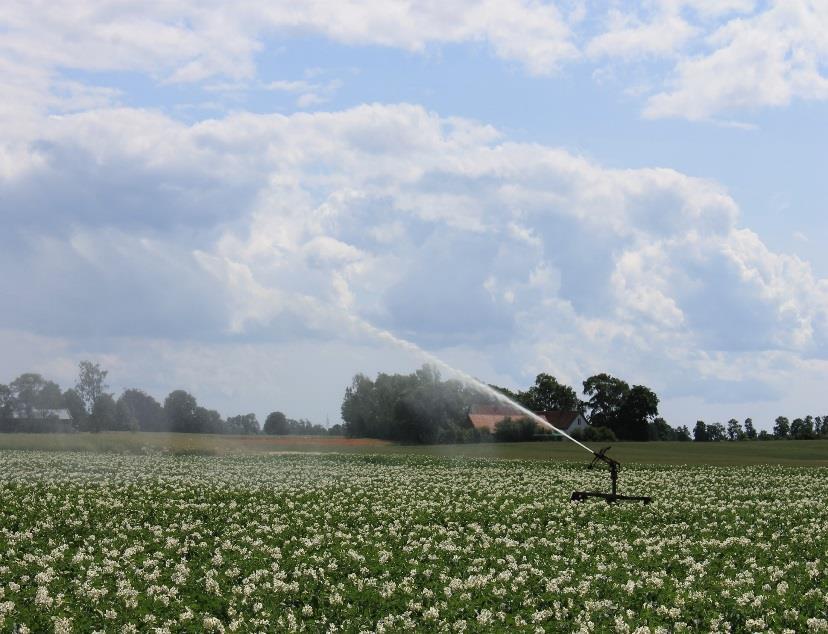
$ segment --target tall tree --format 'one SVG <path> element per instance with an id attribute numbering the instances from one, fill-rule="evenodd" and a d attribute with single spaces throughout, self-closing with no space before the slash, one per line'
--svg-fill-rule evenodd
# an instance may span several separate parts
<path id="1" fill-rule="evenodd" d="M 617 416 L 614 431 L 619 439 L 625 440 L 642 441 L 648 440 L 648 425 L 658 414 L 658 398 L 654 392 L 645 386 L 635 385 L 627 392 Z"/>
<path id="2" fill-rule="evenodd" d="M 724 440 L 726 437 L 726 430 L 724 424 L 718 422 L 707 425 L 707 438 L 709 441 L 716 442 Z"/>
<path id="3" fill-rule="evenodd" d="M 440 382 L 438 374 L 436 378 L 420 381 L 419 385 L 401 395 L 395 406 L 394 414 L 396 439 L 406 442 L 427 443 L 451 443 L 462 439 L 465 427 L 469 426 L 466 414 L 463 385 L 457 381 Z"/>
<path id="4" fill-rule="evenodd" d="M 170 431 L 177 432 L 186 432 L 193 433 L 198 432 L 199 423 L 197 411 L 198 406 L 195 397 L 183 390 L 175 390 L 166 397 L 164 404 L 164 410 L 166 417 L 170 424 Z"/>
<path id="5" fill-rule="evenodd" d="M 117 404 L 119 411 L 119 416 L 123 416 L 126 420 L 136 423 L 139 430 L 144 431 L 167 431 L 169 427 L 167 416 L 163 407 L 156 399 L 139 389 L 131 388 L 125 390 L 118 399 Z"/>
<path id="6" fill-rule="evenodd" d="M 264 433 L 270 435 L 288 435 L 288 424 L 286 415 L 280 411 L 270 412 L 265 421 L 264 428 Z"/>
<path id="7" fill-rule="evenodd" d="M 75 389 L 71 388 L 65 391 L 62 396 L 62 404 L 69 412 L 72 419 L 72 423 L 75 428 L 79 430 L 87 429 L 88 425 L 88 415 L 82 400 L 80 396 Z"/>
<path id="8" fill-rule="evenodd" d="M 410 442 L 451 442 L 474 435 L 467 414 L 468 407 L 474 404 L 491 404 L 494 399 L 491 395 L 486 396 L 458 381 L 442 381 L 438 371 L 433 367 L 427 365 L 409 375 L 379 373 L 374 381 L 360 373 L 355 376 L 350 386 L 346 388 L 341 410 L 346 434 L 352 437 L 369 437 Z"/>
<path id="9" fill-rule="evenodd" d="M 140 431 L 140 424 L 134 408 L 120 397 L 116 402 L 116 419 L 119 423 L 119 427 L 131 431 Z"/>
<path id="10" fill-rule="evenodd" d="M 12 390 L 8 385 L 0 384 L 0 416 L 5 417 L 9 417 L 14 413 L 15 399 Z"/>
<path id="11" fill-rule="evenodd" d="M 814 435 L 813 430 L 813 417 L 808 416 L 804 419 L 798 418 L 791 422 L 790 427 L 790 438 L 797 440 L 805 440 L 812 439 Z"/>
<path id="12" fill-rule="evenodd" d="M 604 372 L 587 378 L 583 384 L 583 393 L 590 398 L 586 404 L 590 413 L 589 418 L 591 425 L 609 427 L 620 440 L 648 440 L 648 425 L 658 414 L 658 398 L 654 392 L 645 386 L 639 385 L 631 387 L 625 382 Z"/>
<path id="13" fill-rule="evenodd" d="M 105 382 L 108 371 L 101 369 L 99 364 L 84 360 L 79 363 L 79 373 L 75 388 L 83 403 L 87 413 L 91 414 L 95 403 L 105 392 L 108 386 Z"/>
<path id="14" fill-rule="evenodd" d="M 256 416 L 253 412 L 248 414 L 235 416 L 227 418 L 226 424 L 228 433 L 247 435 L 252 435 L 260 433 L 261 429 Z"/>
<path id="15" fill-rule="evenodd" d="M 813 439 L 818 433 L 818 424 L 812 415 L 807 415 L 804 420 L 805 426 L 805 433 L 809 439 Z"/>
<path id="16" fill-rule="evenodd" d="M 698 420 L 695 425 L 693 433 L 693 437 L 694 441 L 699 442 L 706 442 L 709 440 L 707 430 L 707 426 L 704 421 Z"/>
<path id="17" fill-rule="evenodd" d="M 225 424 L 219 412 L 215 410 L 205 408 L 201 406 L 197 406 L 195 410 L 195 424 L 192 431 L 195 433 L 206 433 L 219 434 L 225 432 Z"/>
<path id="18" fill-rule="evenodd" d="M 751 418 L 746 418 L 744 422 L 744 426 L 745 436 L 748 440 L 756 439 L 757 433 Z"/>
<path id="19" fill-rule="evenodd" d="M 775 424 L 773 430 L 773 434 L 774 438 L 779 439 L 785 439 L 789 437 L 790 425 L 788 418 L 782 416 L 775 418 Z"/>
<path id="20" fill-rule="evenodd" d="M 678 430 L 674 429 L 661 417 L 656 417 L 648 426 L 648 439 L 655 441 L 670 441 L 678 439 Z"/>
<path id="21" fill-rule="evenodd" d="M 727 436 L 730 441 L 742 440 L 744 436 L 744 433 L 740 424 L 736 419 L 732 418 L 728 421 L 727 428 Z"/>
<path id="22" fill-rule="evenodd" d="M 16 400 L 10 387 L 0 383 L 0 431 L 8 430 L 12 429 L 14 413 L 16 409 Z"/>
<path id="23" fill-rule="evenodd" d="M 618 415 L 630 390 L 629 385 L 624 381 L 605 373 L 601 373 L 590 377 L 583 382 L 583 393 L 589 398 L 586 405 L 589 411 L 590 425 L 608 427 L 617 433 L 615 428 L 618 427 Z"/>
<path id="24" fill-rule="evenodd" d="M 533 386 L 518 395 L 519 402 L 527 408 L 534 411 L 560 410 L 565 411 L 580 411 L 580 402 L 574 389 L 559 382 L 555 377 L 545 373 L 539 373 L 536 378 Z"/>
<path id="25" fill-rule="evenodd" d="M 116 429 L 118 428 L 118 423 L 116 415 L 116 405 L 114 400 L 110 394 L 103 393 L 94 402 L 91 413 L 89 417 L 90 431 L 97 432 Z"/>
<path id="26" fill-rule="evenodd" d="M 341 410 L 341 415 L 347 435 L 353 437 L 378 437 L 379 430 L 374 428 L 378 408 L 374 382 L 364 374 L 358 373 L 353 378 L 351 385 L 346 388 Z M 274 428 L 269 426 L 266 420 L 265 427 L 265 433 L 277 433 L 269 430 Z"/>
<path id="27" fill-rule="evenodd" d="M 38 373 L 24 373 L 15 379 L 9 386 L 14 398 L 19 415 L 27 417 L 36 416 L 37 410 L 61 408 L 62 396 L 59 386 L 55 383 L 45 379 Z"/>
<path id="28" fill-rule="evenodd" d="M 688 427 L 683 425 L 676 428 L 676 440 L 681 441 L 691 441 L 691 435 Z"/>

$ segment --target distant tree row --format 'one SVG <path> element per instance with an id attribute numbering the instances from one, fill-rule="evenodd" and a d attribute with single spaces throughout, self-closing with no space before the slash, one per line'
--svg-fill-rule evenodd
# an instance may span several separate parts
<path id="1" fill-rule="evenodd" d="M 473 386 L 454 380 L 443 381 L 435 368 L 425 366 L 410 375 L 380 373 L 374 380 L 362 374 L 357 374 L 345 392 L 342 407 L 345 434 L 354 437 L 369 437 L 414 443 L 476 442 L 481 440 L 518 441 L 537 439 L 539 435 L 535 423 L 517 416 L 505 417 L 495 427 L 492 434 L 474 429 L 469 420 L 469 410 L 476 405 L 491 405 L 497 401 Z M 574 435 L 580 440 L 597 441 L 629 440 L 636 441 L 699 441 L 770 439 L 803 439 L 828 437 L 828 416 L 798 418 L 791 422 L 785 417 L 777 418 L 772 433 L 756 430 L 750 417 L 742 424 L 732 418 L 727 424 L 698 422 L 692 432 L 685 426 L 672 427 L 658 413 L 659 398 L 652 389 L 642 385 L 632 385 L 606 373 L 594 374 L 582 383 L 582 392 L 587 400 L 580 400 L 575 390 L 547 373 L 540 373 L 528 389 L 515 391 L 495 385 L 488 386 L 531 411 L 576 411 L 584 414 L 590 426 Z"/>
<path id="2" fill-rule="evenodd" d="M 672 429 L 662 418 L 658 418 L 658 397 L 651 389 L 641 385 L 630 385 L 625 381 L 605 373 L 595 374 L 583 381 L 583 393 L 589 399 L 581 402 L 573 388 L 561 383 L 554 377 L 544 372 L 536 376 L 535 384 L 525 391 L 514 392 L 502 387 L 491 386 L 532 411 L 578 411 L 584 414 L 591 427 L 609 430 L 600 432 L 586 432 L 582 435 L 597 439 L 612 439 L 641 441 L 654 440 L 689 440 L 689 431 Z"/>
<path id="3" fill-rule="evenodd" d="M 0 384 L 0 432 L 27 431 L 134 431 L 236 434 L 260 434 L 262 430 L 255 414 L 251 413 L 223 418 L 218 411 L 200 406 L 193 395 L 183 390 L 173 390 L 165 399 L 163 405 L 142 390 L 133 388 L 127 389 L 116 399 L 106 383 L 108 371 L 89 361 L 81 361 L 75 387 L 62 391 L 58 384 L 35 373 L 23 373 L 8 385 Z M 343 433 L 340 425 L 329 430 L 303 419 L 299 421 L 288 419 L 280 412 L 274 412 L 267 417 L 264 433 L 317 435 Z M 61 421 L 58 410 L 68 410 L 71 421 Z"/>
<path id="4" fill-rule="evenodd" d="M 345 392 L 341 413 L 346 435 L 353 437 L 369 437 L 411 443 L 442 443 L 479 441 L 479 434 L 473 427 L 468 418 L 468 406 L 488 400 L 478 392 L 455 380 L 442 381 L 439 372 L 431 366 L 425 365 L 414 373 L 406 375 L 380 373 L 374 381 L 362 374 L 357 374 Z"/>
<path id="5" fill-rule="evenodd" d="M 737 419 L 730 419 L 726 426 L 720 423 L 707 424 L 702 420 L 697 421 L 693 433 L 693 439 L 698 442 L 732 441 L 786 439 L 799 440 L 809 440 L 823 438 L 828 438 L 828 415 L 820 417 L 809 415 L 803 418 L 797 418 L 790 422 L 787 417 L 781 416 L 776 418 L 772 432 L 761 430 L 757 432 L 751 418 L 745 419 L 743 426 Z"/>
<path id="6" fill-rule="evenodd" d="M 538 436 L 537 425 L 518 416 L 507 418 L 497 424 L 492 437 L 473 428 L 468 415 L 470 408 L 476 405 L 494 404 L 496 399 L 477 388 L 455 380 L 442 381 L 436 369 L 425 366 L 411 375 L 379 374 L 374 381 L 362 374 L 356 375 L 346 391 L 342 406 L 342 417 L 347 435 L 379 438 L 413 443 L 472 442 L 481 440 L 516 441 L 533 439 Z M 594 375 L 583 382 L 584 393 L 590 400 L 581 401 L 573 388 L 561 383 L 553 376 L 543 373 L 537 375 L 533 385 L 524 391 L 514 391 L 494 385 L 489 386 L 530 411 L 567 411 L 584 413 L 590 421 L 590 428 L 578 434 L 588 440 L 690 440 L 687 428 L 672 429 L 658 414 L 658 398 L 652 390 L 642 385 L 631 386 L 624 381 L 606 374 Z"/>
<path id="7" fill-rule="evenodd" d="M 344 431 L 342 425 L 337 424 L 329 428 L 327 428 L 319 424 L 313 424 L 309 420 L 303 419 L 296 420 L 286 417 L 284 413 L 277 411 L 269 414 L 265 421 L 263 430 L 265 434 L 274 435 L 299 435 L 310 436 L 333 435 L 343 435 Z"/>

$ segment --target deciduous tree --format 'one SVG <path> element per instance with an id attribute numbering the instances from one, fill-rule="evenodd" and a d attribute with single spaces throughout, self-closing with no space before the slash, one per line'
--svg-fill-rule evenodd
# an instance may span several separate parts
<path id="1" fill-rule="evenodd" d="M 618 415 L 630 390 L 629 385 L 624 381 L 605 373 L 601 373 L 590 377 L 583 382 L 583 393 L 589 398 L 586 404 L 589 411 L 590 425 L 609 427 L 618 435 Z"/>
<path id="2" fill-rule="evenodd" d="M 678 430 L 673 429 L 662 417 L 657 417 L 648 425 L 648 439 L 654 441 L 668 441 L 677 440 Z"/>
<path id="3" fill-rule="evenodd" d="M 8 430 L 13 423 L 12 418 L 16 409 L 16 401 L 13 393 L 10 387 L 4 384 L 0 384 L 0 431 Z"/>
<path id="4" fill-rule="evenodd" d="M 691 435 L 689 430 L 687 426 L 679 426 L 676 430 L 676 440 L 685 442 L 691 440 Z"/>
<path id="5" fill-rule="evenodd" d="M 659 400 L 655 393 L 645 386 L 635 385 L 626 394 L 620 409 L 618 413 L 614 431 L 620 440 L 648 441 L 648 425 L 658 414 L 658 406 Z"/>
<path id="6" fill-rule="evenodd" d="M 80 396 L 75 389 L 71 388 L 65 391 L 62 396 L 62 406 L 67 409 L 72 419 L 73 426 L 79 430 L 87 429 L 88 423 L 88 415 L 82 400 Z"/>
<path id="7" fill-rule="evenodd" d="M 169 431 L 169 423 L 164 409 L 160 403 L 150 395 L 139 389 L 131 388 L 125 390 L 118 399 L 117 403 L 119 411 L 119 416 L 125 416 L 128 420 L 136 423 L 139 430 L 144 431 Z"/>
<path id="8" fill-rule="evenodd" d="M 98 397 L 93 405 L 91 414 L 89 417 L 89 423 L 90 431 L 97 432 L 114 429 L 118 428 L 116 413 L 116 405 L 114 400 L 110 394 L 104 393 Z"/>
<path id="9" fill-rule="evenodd" d="M 83 403 L 87 413 L 91 414 L 95 403 L 99 397 L 103 395 L 108 387 L 105 382 L 108 371 L 101 369 L 99 364 L 84 360 L 79 363 L 79 373 L 75 388 Z"/>
<path id="10" fill-rule="evenodd" d="M 707 436 L 709 441 L 716 442 L 724 440 L 726 437 L 726 430 L 724 425 L 719 422 L 718 422 L 707 425 Z"/>
<path id="11" fill-rule="evenodd" d="M 170 424 L 170 431 L 177 432 L 198 432 L 199 422 L 197 414 L 197 410 L 198 406 L 195 397 L 183 390 L 173 390 L 166 398 L 164 404 L 164 410 L 166 417 Z"/>
<path id="12" fill-rule="evenodd" d="M 264 429 L 264 433 L 271 435 L 288 435 L 288 429 L 287 418 L 283 412 L 276 411 L 269 414 L 265 420 Z"/>
<path id="13" fill-rule="evenodd" d="M 810 415 L 805 418 L 806 419 L 798 418 L 791 422 L 789 435 L 792 439 L 799 440 L 806 440 L 814 438 L 813 419 Z"/>
<path id="14" fill-rule="evenodd" d="M 226 422 L 227 432 L 235 434 L 250 435 L 258 434 L 261 430 L 256 416 L 253 412 L 248 414 L 240 415 L 229 417 Z"/>
<path id="15" fill-rule="evenodd" d="M 539 373 L 536 378 L 534 385 L 526 391 L 519 394 L 517 398 L 522 405 L 533 411 L 547 411 L 551 410 L 570 411 L 579 411 L 581 404 L 574 389 L 560 382 L 552 375 L 545 373 Z"/>
<path id="16" fill-rule="evenodd" d="M 730 441 L 742 440 L 744 437 L 744 433 L 740 424 L 736 419 L 732 418 L 728 421 L 727 428 L 727 436 Z"/>
<path id="17" fill-rule="evenodd" d="M 785 439 L 789 437 L 790 425 L 788 418 L 780 416 L 775 419 L 775 424 L 773 430 L 773 434 L 774 438 L 779 439 Z"/>
<path id="18" fill-rule="evenodd" d="M 26 417 L 32 417 L 36 415 L 36 411 L 40 410 L 60 408 L 62 403 L 62 396 L 59 386 L 55 383 L 45 379 L 38 373 L 24 373 L 15 379 L 9 386 L 14 399 L 18 415 Z"/>

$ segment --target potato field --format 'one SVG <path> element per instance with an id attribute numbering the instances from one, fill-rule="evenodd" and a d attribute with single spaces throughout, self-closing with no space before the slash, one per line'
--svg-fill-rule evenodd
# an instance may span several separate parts
<path id="1" fill-rule="evenodd" d="M 828 632 L 828 468 L 757 466 L 726 467 L 630 466 L 621 470 L 621 492 L 654 495 L 651 506 L 569 502 L 572 489 L 607 489 L 609 475 L 574 463 L 398 456 L 347 455 L 199 456 L 88 454 L 0 451 L 0 631 L 5 632 L 411 632 Z"/>

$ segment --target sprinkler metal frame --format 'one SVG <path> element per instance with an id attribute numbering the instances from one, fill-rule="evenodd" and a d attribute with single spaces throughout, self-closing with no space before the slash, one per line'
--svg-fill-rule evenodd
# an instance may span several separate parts
<path id="1" fill-rule="evenodd" d="M 587 468 L 592 469 L 600 462 L 606 463 L 609 467 L 611 479 L 611 493 L 596 492 L 588 491 L 574 491 L 571 496 L 571 501 L 575 501 L 580 502 L 592 497 L 605 499 L 608 505 L 620 501 L 642 501 L 644 505 L 648 505 L 653 499 L 649 496 L 630 496 L 617 493 L 617 488 L 618 472 L 620 467 L 620 463 L 605 454 L 611 447 L 607 446 L 599 451 L 593 451 L 594 457 L 592 461 Z"/>

